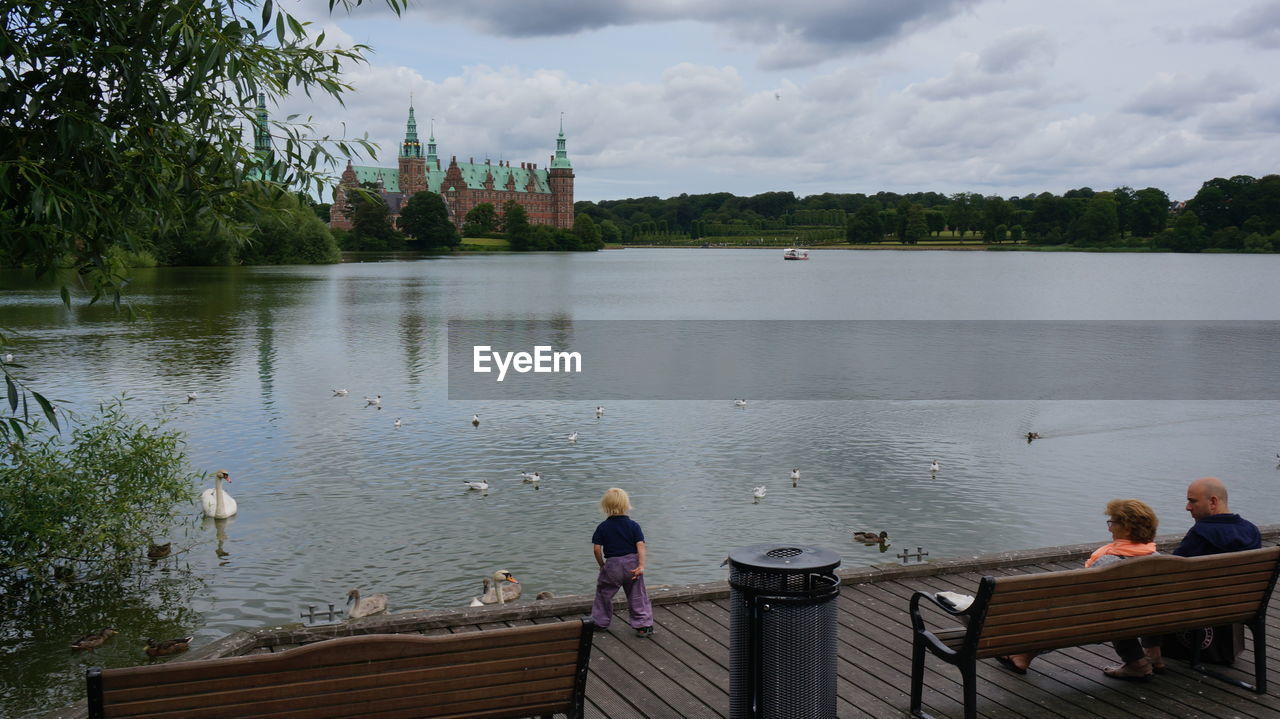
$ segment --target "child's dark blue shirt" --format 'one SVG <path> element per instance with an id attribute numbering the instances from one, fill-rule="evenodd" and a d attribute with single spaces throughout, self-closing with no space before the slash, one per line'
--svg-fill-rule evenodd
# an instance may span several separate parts
<path id="1" fill-rule="evenodd" d="M 609 516 L 597 526 L 592 538 L 592 545 L 602 545 L 605 558 L 634 554 L 637 552 L 636 543 L 645 541 L 640 525 L 625 515 Z"/>

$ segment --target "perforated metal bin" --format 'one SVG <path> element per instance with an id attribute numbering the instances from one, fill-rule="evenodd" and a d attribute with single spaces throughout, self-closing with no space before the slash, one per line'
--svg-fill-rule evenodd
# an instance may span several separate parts
<path id="1" fill-rule="evenodd" d="M 837 609 L 840 581 L 833 571 L 841 563 L 838 554 L 830 550 L 791 544 L 761 544 L 736 549 L 729 553 L 731 600 L 730 653 L 730 719 L 828 719 L 836 715 Z"/>

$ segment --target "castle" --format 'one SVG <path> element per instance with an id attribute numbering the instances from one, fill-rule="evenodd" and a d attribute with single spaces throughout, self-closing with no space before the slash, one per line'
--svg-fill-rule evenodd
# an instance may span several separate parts
<path id="1" fill-rule="evenodd" d="M 401 144 L 396 169 L 348 164 L 341 176 L 330 210 L 330 227 L 350 230 L 352 224 L 348 215 L 347 189 L 369 183 L 376 185 L 389 208 L 394 222 L 398 220 L 401 206 L 417 192 L 428 191 L 442 195 L 452 222 L 460 231 L 467 213 L 478 204 L 491 202 L 500 216 L 507 201 L 515 200 L 525 209 L 530 223 L 572 229 L 574 220 L 573 202 L 574 174 L 566 150 L 566 143 L 562 122 L 549 168 L 540 168 L 534 163 L 521 162 L 518 168 L 507 162 L 458 163 L 456 156 L 443 168 L 437 154 L 434 132 L 430 134 L 425 154 L 418 138 L 414 109 L 411 102 L 404 140 Z"/>

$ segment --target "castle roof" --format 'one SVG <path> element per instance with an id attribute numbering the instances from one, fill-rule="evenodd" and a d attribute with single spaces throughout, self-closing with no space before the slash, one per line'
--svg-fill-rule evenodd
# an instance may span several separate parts
<path id="1" fill-rule="evenodd" d="M 506 191 L 509 178 L 514 178 L 515 192 L 527 192 L 529 180 L 533 179 L 535 192 L 551 194 L 548 170 L 470 162 L 457 164 L 468 189 L 484 189 L 487 175 L 493 173 L 493 190 Z M 400 193 L 399 169 L 367 166 L 353 166 L 358 183 L 380 183 L 386 193 Z M 429 167 L 427 171 L 427 189 L 439 194 L 446 170 Z"/>

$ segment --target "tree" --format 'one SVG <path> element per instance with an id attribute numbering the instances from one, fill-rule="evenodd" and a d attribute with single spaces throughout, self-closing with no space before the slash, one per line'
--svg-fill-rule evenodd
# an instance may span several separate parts
<path id="1" fill-rule="evenodd" d="M 985 238 L 987 242 L 993 242 L 997 244 L 1003 243 L 1006 237 L 1008 230 L 1005 224 L 999 224 L 992 229 L 989 235 Z"/>
<path id="2" fill-rule="evenodd" d="M 485 202 L 477 205 L 468 211 L 464 219 L 463 232 L 464 236 L 480 237 L 494 231 L 498 225 L 498 218 L 495 206 L 491 203 Z"/>
<path id="3" fill-rule="evenodd" d="M 119 293 L 123 269 L 108 250 L 115 245 L 137 250 L 154 233 L 184 228 L 199 217 L 240 245 L 248 238 L 248 229 L 234 219 L 256 196 L 241 189 L 250 173 L 282 190 L 324 185 L 317 168 L 333 160 L 325 138 L 310 137 L 310 126 L 271 121 L 271 148 L 256 156 L 244 142 L 242 126 L 255 126 L 259 94 L 272 103 L 287 91 L 341 96 L 350 88 L 340 77 L 344 64 L 362 61 L 363 45 L 326 50 L 322 38 L 311 38 L 308 27 L 268 0 L 136 0 L 126 3 L 7 3 L 0 69 L 0 213 L 5 219 L 0 254 L 43 272 L 67 257 L 99 292 Z M 386 0 L 398 14 L 405 0 Z M 352 146 L 339 141 L 337 151 L 347 156 Z M 330 4 L 357 5 L 361 0 L 330 0 Z"/>
<path id="4" fill-rule="evenodd" d="M 352 222 L 352 230 L 347 236 L 349 243 L 344 249 L 352 250 L 381 251 L 399 250 L 404 249 L 404 236 L 392 227 L 389 208 L 380 196 L 361 193 L 351 193 L 348 199 L 348 214 Z"/>
<path id="5" fill-rule="evenodd" d="M 934 210 L 926 210 L 925 216 L 928 227 L 930 233 L 936 235 L 940 235 L 940 232 L 946 228 L 946 220 L 945 215 L 942 211 Z"/>
<path id="6" fill-rule="evenodd" d="M 1204 249 L 1207 243 L 1205 229 L 1194 212 L 1188 210 L 1182 212 L 1175 221 L 1173 227 L 1162 232 L 1157 239 L 1159 246 L 1176 252 L 1199 252 Z"/>
<path id="7" fill-rule="evenodd" d="M 414 194 L 402 208 L 399 223 L 401 229 L 420 243 L 423 249 L 452 248 L 459 244 L 459 238 L 455 228 L 448 216 L 448 210 L 440 194 L 428 191 L 421 191 Z"/>
<path id="8" fill-rule="evenodd" d="M 600 250 L 604 245 L 601 231 L 589 215 L 578 215 L 575 219 L 575 223 L 573 233 L 577 241 L 577 249 L 584 250 Z"/>
<path id="9" fill-rule="evenodd" d="M 503 227 L 511 249 L 517 251 L 526 251 L 532 249 L 531 226 L 528 221 L 526 212 L 522 205 L 514 200 L 509 200 L 503 206 Z"/>
<path id="10" fill-rule="evenodd" d="M 906 215 L 906 220 L 903 238 L 906 243 L 915 244 L 920 240 L 928 236 L 928 226 L 926 221 L 924 208 L 918 204 L 913 203 L 907 208 Z"/>
<path id="11" fill-rule="evenodd" d="M 1086 201 L 1083 212 L 1070 227 L 1070 234 L 1075 245 L 1090 247 L 1100 246 L 1115 242 L 1119 236 L 1117 212 L 1115 202 L 1104 193 L 1098 193 Z"/>
<path id="12" fill-rule="evenodd" d="M 1013 208 L 1002 198 L 997 196 L 987 197 L 984 203 L 982 217 L 982 225 L 985 238 L 990 241 L 989 235 L 993 233 L 996 227 L 1000 225 L 1007 226 L 1012 216 Z"/>
<path id="13" fill-rule="evenodd" d="M 847 220 L 846 231 L 846 237 L 850 243 L 858 244 L 873 243 L 882 241 L 884 232 L 877 203 L 871 202 L 863 205 Z"/>
<path id="14" fill-rule="evenodd" d="M 615 244 L 622 241 L 621 229 L 611 220 L 603 220 L 599 225 L 602 241 L 607 244 Z M 697 236 L 702 236 L 701 233 Z"/>
<path id="15" fill-rule="evenodd" d="M 1016 244 L 1022 242 L 1024 231 L 1022 225 L 1015 225 L 1009 229 L 1009 235 L 1010 241 Z"/>
<path id="16" fill-rule="evenodd" d="M 1164 229 L 1168 218 L 1170 201 L 1167 194 L 1157 188 L 1149 187 L 1135 193 L 1134 205 L 1132 209 L 1131 230 L 1135 236 L 1144 237 L 1153 237 Z"/>
<path id="17" fill-rule="evenodd" d="M 234 250 L 237 260 L 243 264 L 315 264 L 339 262 L 341 258 L 338 247 L 328 226 L 317 217 L 311 208 L 295 194 L 279 193 L 272 200 L 270 191 L 262 187 L 256 190 L 268 196 L 261 199 L 268 209 L 262 211 L 255 206 L 248 207 L 241 216 L 252 228 L 249 241 Z"/>

